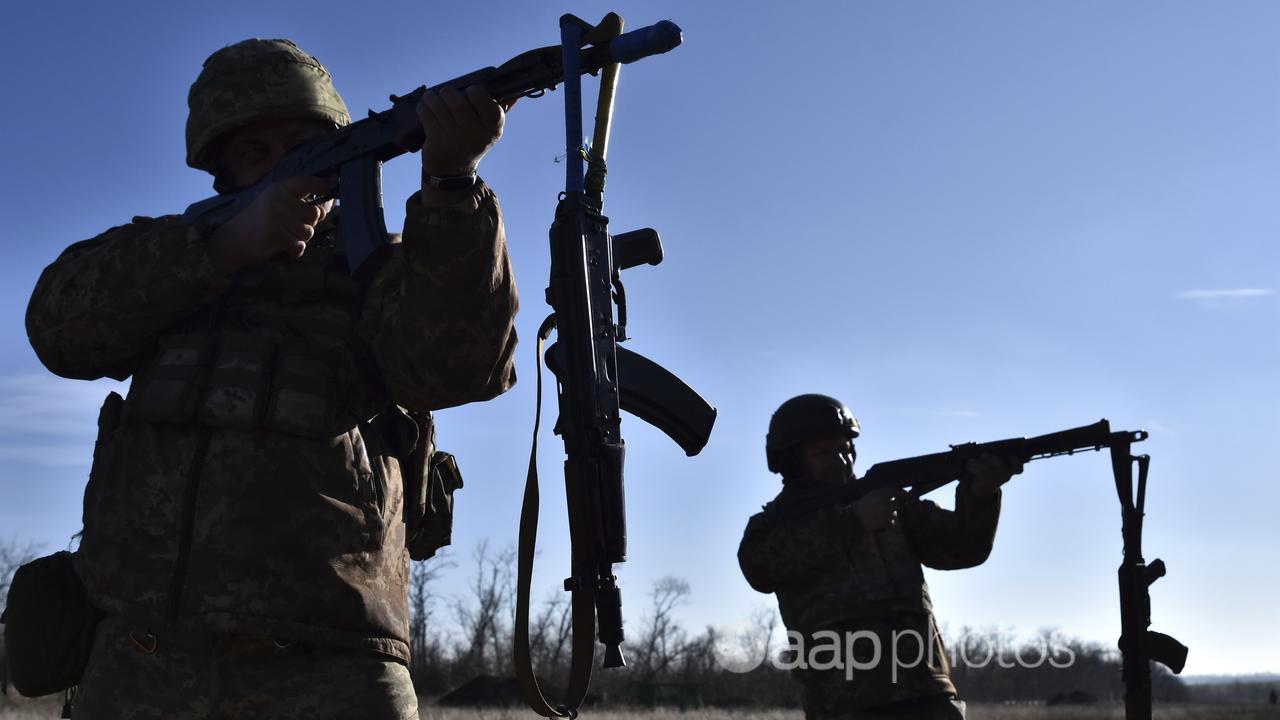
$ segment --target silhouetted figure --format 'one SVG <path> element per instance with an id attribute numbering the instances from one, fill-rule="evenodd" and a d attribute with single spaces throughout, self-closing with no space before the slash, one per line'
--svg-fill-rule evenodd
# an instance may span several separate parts
<path id="1" fill-rule="evenodd" d="M 512 386 L 516 293 L 495 194 L 474 174 L 481 157 L 499 137 L 505 112 L 484 89 L 426 91 L 417 110 L 427 140 L 421 150 L 423 186 L 407 200 L 403 237 L 389 236 L 381 252 L 353 276 L 336 212 L 321 198 L 331 186 L 329 178 L 271 176 L 290 150 L 349 125 L 349 114 L 326 69 L 290 41 L 251 39 L 220 49 L 207 60 L 188 97 L 187 163 L 213 174 L 220 195 L 266 183 L 239 213 L 216 228 L 181 217 L 140 218 L 70 247 L 40 276 L 26 318 L 31 344 L 48 369 L 67 378 L 134 377 L 126 400 L 112 392 L 105 404 L 84 503 L 84 532 L 73 563 L 93 605 L 106 611 L 76 695 L 74 717 L 352 717 L 403 720 L 419 718 L 409 661 L 407 584 L 411 534 L 405 511 L 406 482 L 423 477 L 431 445 L 428 411 L 492 398 Z M 123 97 L 116 106 L 91 112 L 143 122 L 155 113 L 128 108 Z M 66 197 L 67 218 L 76 217 L 80 198 Z"/>
<path id="2" fill-rule="evenodd" d="M 784 488 L 777 498 L 749 520 L 738 554 L 741 569 L 753 589 L 777 595 L 780 613 L 791 635 L 791 648 L 813 664 L 797 668 L 807 720 L 910 718 L 917 720 L 963 720 L 965 703 L 958 701 L 921 566 L 957 570 L 983 563 L 991 550 L 1000 508 L 1000 486 L 1021 469 L 1021 462 L 986 454 L 970 462 L 967 475 L 957 486 L 954 512 L 928 501 L 894 497 L 892 491 L 871 492 L 846 505 L 832 499 L 832 492 L 856 480 L 853 469 L 859 425 L 842 401 L 823 395 L 802 395 L 785 402 L 771 418 L 766 447 L 769 469 L 782 475 Z M 830 668 L 834 638 L 840 648 L 834 657 L 854 659 Z"/>

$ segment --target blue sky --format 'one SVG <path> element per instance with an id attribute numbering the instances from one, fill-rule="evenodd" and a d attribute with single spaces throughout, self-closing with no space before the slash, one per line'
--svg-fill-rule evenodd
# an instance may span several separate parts
<path id="1" fill-rule="evenodd" d="M 628 273 L 631 348 L 676 371 L 720 409 L 708 449 L 692 460 L 638 419 L 625 422 L 631 555 L 620 569 L 628 622 L 638 623 L 654 580 L 669 574 L 687 578 L 694 592 L 681 617 L 689 628 L 739 623 L 772 600 L 749 590 L 733 558 L 746 519 L 779 488 L 764 466 L 763 439 L 771 410 L 794 393 L 823 392 L 845 398 L 863 423 L 858 465 L 945 449 L 949 443 L 1043 433 L 1109 418 L 1116 427 L 1151 431 L 1142 450 L 1153 455 L 1145 550 L 1169 564 L 1170 575 L 1153 586 L 1154 625 L 1191 645 L 1188 673 L 1277 672 L 1277 434 L 1280 429 L 1280 211 L 1280 6 L 1263 2 L 1062 2 L 600 3 L 382 3 L 354 12 L 334 2 L 220 3 L 215 13 L 183 4 L 50 2 L 11 8 L 0 45 L 0 77 L 7 106 L 1 138 L 0 203 L 7 235 L 0 294 L 0 536 L 61 547 L 77 529 L 98 404 L 111 384 L 60 380 L 42 368 L 26 341 L 22 315 L 36 276 L 65 246 L 140 214 L 171 214 L 212 193 L 208 177 L 183 165 L 186 90 L 209 52 L 245 37 L 289 37 L 327 64 L 355 115 L 421 84 L 437 82 L 557 40 L 557 16 L 569 10 L 591 20 L 617 9 L 634 28 L 669 17 L 685 28 L 684 46 L 622 70 L 611 150 L 607 211 L 617 232 L 650 225 L 662 233 L 668 259 Z M 1036 462 L 1008 488 L 995 552 L 979 569 L 928 575 L 941 620 L 952 627 L 1059 628 L 1066 634 L 1109 643 L 1119 634 L 1115 573 L 1120 557 L 1119 511 L 1104 454 Z M 547 274 L 546 233 L 563 179 L 562 99 L 558 93 L 519 104 L 481 172 L 501 197 L 522 300 L 519 387 L 496 401 L 440 413 L 441 444 L 457 454 L 467 478 L 454 542 L 461 567 L 446 573 L 444 593 L 461 592 L 470 550 L 480 538 L 513 543 L 533 415 L 533 345 Z M 544 512 L 537 583 L 550 592 L 568 570 L 557 441 L 543 435 Z M 403 158 L 385 168 L 387 225 L 398 228 L 417 173 L 416 158 Z"/>

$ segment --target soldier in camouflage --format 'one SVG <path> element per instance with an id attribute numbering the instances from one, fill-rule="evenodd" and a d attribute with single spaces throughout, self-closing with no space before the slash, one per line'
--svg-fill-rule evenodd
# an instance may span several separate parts
<path id="1" fill-rule="evenodd" d="M 860 433 L 859 425 L 846 406 L 836 398 L 813 394 L 789 399 L 772 416 L 766 445 L 769 469 L 782 475 L 784 490 L 749 521 L 738 552 L 739 565 L 750 585 L 759 592 L 776 594 L 782 618 L 792 637 L 790 662 L 802 686 L 803 706 L 807 720 L 964 719 L 964 708 L 949 677 L 949 663 L 937 627 L 921 564 L 937 569 L 958 569 L 982 564 L 992 549 L 1000 505 L 1000 486 L 1021 469 L 1021 461 L 987 455 L 969 464 L 970 475 L 957 485 L 954 512 L 928 501 L 897 498 L 890 491 L 872 493 L 847 506 L 825 500 L 831 488 L 853 482 L 854 440 Z"/>
<path id="2" fill-rule="evenodd" d="M 69 247 L 39 278 L 26 317 L 31 344 L 48 369 L 66 378 L 134 377 L 126 399 L 113 393 L 104 405 L 84 507 L 83 536 L 73 562 L 94 603 L 106 611 L 74 705 L 75 718 L 418 718 L 408 672 L 407 553 L 403 481 L 425 467 L 406 461 L 430 436 L 410 415 L 491 398 L 512 387 L 517 298 L 496 197 L 474 174 L 481 158 L 501 135 L 506 110 L 480 87 L 426 93 L 417 109 L 427 136 L 422 151 L 423 188 L 408 199 L 403 239 L 394 235 L 370 276 L 358 283 L 346 269 L 338 208 L 311 200 L 327 183 L 303 176 L 277 182 L 221 228 L 191 226 L 177 216 L 141 218 Z M 188 97 L 187 164 L 213 173 L 219 193 L 254 185 L 294 146 L 349 123 L 348 112 L 323 65 L 288 41 L 252 39 L 224 48 L 208 58 Z"/>

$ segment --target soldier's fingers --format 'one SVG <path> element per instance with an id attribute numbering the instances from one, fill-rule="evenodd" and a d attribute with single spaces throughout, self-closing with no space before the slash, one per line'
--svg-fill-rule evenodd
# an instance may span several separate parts
<path id="1" fill-rule="evenodd" d="M 969 459 L 966 463 L 966 471 L 972 476 L 976 478 L 982 478 L 987 477 L 990 473 L 992 468 L 988 460 L 989 455 L 985 455 Z"/>
<path id="2" fill-rule="evenodd" d="M 298 176 L 281 181 L 278 186 L 282 192 L 295 199 L 302 199 L 314 195 L 322 195 L 327 194 L 330 188 L 329 182 L 325 179 L 311 176 Z"/>
<path id="3" fill-rule="evenodd" d="M 327 216 L 331 212 L 334 202 L 332 199 L 317 203 L 311 203 L 311 205 L 319 210 L 319 215 L 317 223 L 322 222 Z"/>
<path id="4" fill-rule="evenodd" d="M 438 138 L 444 136 L 444 129 L 431 106 L 427 103 L 424 95 L 423 100 L 419 102 L 417 109 L 417 113 L 426 135 L 428 139 Z"/>
<path id="5" fill-rule="evenodd" d="M 444 103 L 457 126 L 461 128 L 467 128 L 474 127 L 480 123 L 480 117 L 476 107 L 474 107 L 469 97 L 469 93 L 465 94 L 452 87 L 441 88 L 439 95 Z"/>
<path id="6" fill-rule="evenodd" d="M 444 135 L 455 135 L 458 131 L 458 125 L 449 107 L 439 94 L 434 92 L 425 92 L 419 106 L 424 107 L 433 119 L 437 130 L 437 136 Z M 420 111 L 420 118 L 423 116 Z"/>
<path id="7" fill-rule="evenodd" d="M 272 209 L 274 218 L 283 225 L 295 225 L 299 223 L 315 226 L 322 219 L 324 214 L 317 204 L 306 202 L 295 195 L 298 185 L 282 189 L 276 197 Z"/>
<path id="8" fill-rule="evenodd" d="M 285 231 L 292 240 L 296 242 L 300 242 L 304 245 L 311 240 L 314 235 L 314 229 L 311 225 L 303 224 L 292 224 L 285 227 Z"/>
<path id="9" fill-rule="evenodd" d="M 505 111 L 502 107 L 485 88 L 479 85 L 471 85 L 466 88 L 466 95 L 476 113 L 479 120 L 483 127 L 500 135 L 504 120 Z"/>

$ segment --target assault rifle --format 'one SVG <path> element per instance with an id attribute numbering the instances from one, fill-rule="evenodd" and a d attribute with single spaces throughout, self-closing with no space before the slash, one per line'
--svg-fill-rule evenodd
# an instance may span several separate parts
<path id="1" fill-rule="evenodd" d="M 1164 562 L 1157 558 L 1147 565 L 1142 557 L 1141 540 L 1149 459 L 1149 455 L 1131 456 L 1127 445 L 1118 444 L 1111 447 L 1113 471 L 1122 509 L 1123 561 L 1118 571 L 1121 612 L 1121 636 L 1118 643 L 1122 654 L 1122 674 L 1126 687 L 1125 700 L 1127 720 L 1152 720 L 1152 693 L 1150 660 L 1161 662 L 1177 675 L 1183 670 L 1189 649 L 1168 635 L 1150 630 L 1151 616 L 1149 586 L 1167 573 Z M 1136 463 L 1139 470 L 1135 497 L 1132 470 Z"/>
<path id="2" fill-rule="evenodd" d="M 564 442 L 566 457 L 564 468 L 571 546 L 571 573 L 563 588 L 572 593 L 572 647 L 566 700 L 553 706 L 544 696 L 533 673 L 528 621 L 538 510 L 536 451 L 541 402 L 541 372 L 538 376 L 538 411 L 520 526 L 515 640 L 515 667 L 525 703 L 542 716 L 575 716 L 589 685 L 594 655 L 597 618 L 605 668 L 624 667 L 621 593 L 611 566 L 627 559 L 623 475 L 624 443 L 621 434 L 621 410 L 629 411 L 663 430 L 689 455 L 697 454 L 707 441 L 717 412 L 694 391 L 664 368 L 617 345 L 627 339 L 626 296 L 619 271 L 640 264 L 656 265 L 663 259 L 659 235 L 650 228 L 611 236 L 603 209 L 605 161 L 618 67 L 611 64 L 602 74 L 593 142 L 583 148 L 581 93 L 577 68 L 596 52 L 584 46 L 617 46 L 623 20 L 611 13 L 595 28 L 570 14 L 560 18 L 565 85 L 566 135 L 566 182 L 550 232 L 551 271 L 546 297 L 554 312 L 542 323 L 537 340 L 538 358 L 553 328 L 559 341 L 546 351 L 546 361 L 558 381 L 559 416 L 555 429 Z M 656 24 L 675 33 L 660 45 L 666 50 L 680 42 L 680 31 L 673 23 Z"/>
<path id="3" fill-rule="evenodd" d="M 966 463 L 988 452 L 1000 457 L 1017 458 L 1024 462 L 1109 447 L 1117 490 L 1122 506 L 1123 561 L 1118 571 L 1119 579 L 1122 634 L 1118 644 L 1121 651 L 1127 720 L 1151 720 L 1152 712 L 1151 660 L 1162 663 L 1177 675 L 1185 665 L 1188 649 L 1172 637 L 1151 630 L 1149 586 L 1166 573 L 1165 564 L 1159 558 L 1146 565 L 1142 556 L 1141 544 L 1149 455 L 1131 456 L 1131 444 L 1148 439 L 1147 431 L 1112 431 L 1106 419 L 1094 424 L 1029 438 L 1014 438 L 991 442 L 954 445 L 945 452 L 879 463 L 869 468 L 862 478 L 821 496 L 822 503 L 849 503 L 878 490 L 897 488 L 914 499 L 967 475 Z M 1139 467 L 1136 494 L 1133 479 L 1133 465 Z"/>
<path id="4" fill-rule="evenodd" d="M 1016 458 L 1024 462 L 1129 444 L 1147 439 L 1147 431 L 1112 431 L 1108 421 L 1104 419 L 1094 424 L 1029 438 L 1014 438 L 982 443 L 971 442 L 952 446 L 949 451 L 883 462 L 871 466 L 861 478 L 836 490 L 834 500 L 838 502 L 852 502 L 869 493 L 889 488 L 904 490 L 911 497 L 918 498 L 934 490 L 966 476 L 968 462 L 988 452 L 1002 458 Z"/>
<path id="5" fill-rule="evenodd" d="M 471 85 L 481 85 L 502 104 L 524 97 L 539 97 L 565 80 L 561 47 L 557 45 L 526 51 L 498 67 L 487 67 L 430 87 L 420 87 L 404 96 L 390 95 L 391 108 L 381 112 L 369 111 L 368 117 L 320 138 L 302 144 L 284 156 L 274 170 L 251 187 L 233 193 L 211 197 L 188 206 L 183 216 L 187 222 L 216 226 L 225 223 L 248 206 L 270 183 L 296 176 L 313 176 L 329 179 L 332 189 L 323 199 L 336 197 L 342 206 L 345 255 L 353 275 L 373 251 L 386 243 L 388 235 L 383 215 L 380 164 L 406 153 L 420 150 L 426 137 L 415 109 L 422 95 L 429 89 L 435 91 L 445 87 L 463 89 Z M 608 42 L 596 44 L 582 52 L 580 61 L 571 72 L 575 80 L 580 72 L 595 74 L 610 64 L 627 63 L 670 50 L 680 43 L 680 29 L 668 20 L 614 37 Z"/>

